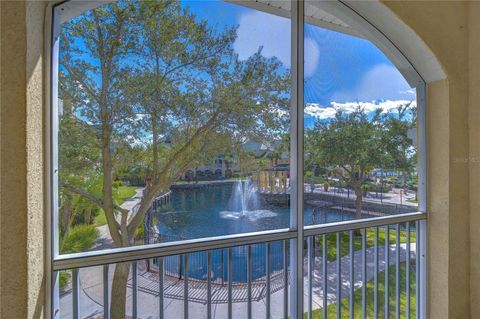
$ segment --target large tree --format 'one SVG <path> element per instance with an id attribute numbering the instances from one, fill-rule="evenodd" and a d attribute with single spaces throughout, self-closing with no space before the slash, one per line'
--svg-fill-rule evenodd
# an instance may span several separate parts
<path id="1" fill-rule="evenodd" d="M 307 130 L 305 142 L 306 146 L 306 157 L 308 162 L 317 164 L 322 167 L 339 168 L 343 169 L 345 181 L 353 187 L 356 197 L 356 216 L 361 217 L 363 194 L 362 185 L 365 181 L 370 171 L 377 167 L 390 168 L 400 165 L 408 173 L 412 168 L 411 163 L 415 157 L 415 153 L 412 141 L 408 136 L 408 130 L 415 126 L 414 111 L 407 115 L 408 106 L 400 106 L 399 112 L 393 112 L 383 113 L 381 108 L 369 114 L 359 106 L 356 110 L 350 113 L 338 112 L 333 119 L 317 121 L 312 129 Z"/>
<path id="2" fill-rule="evenodd" d="M 133 244 L 135 233 L 156 196 L 166 191 L 185 171 L 215 154 L 223 154 L 231 152 L 248 138 L 273 138 L 280 132 L 284 132 L 287 121 L 289 84 L 288 73 L 277 59 L 263 57 L 260 50 L 246 60 L 240 60 L 233 50 L 236 29 L 226 28 L 221 32 L 216 31 L 204 21 L 199 20 L 176 1 L 119 2 L 103 6 L 85 13 L 71 21 L 63 28 L 60 62 L 65 84 L 63 94 L 71 97 L 76 121 L 81 121 L 94 137 L 91 147 L 98 150 L 101 156 L 93 166 L 100 172 L 102 189 L 100 196 L 65 180 L 62 186 L 63 190 L 84 197 L 104 210 L 111 238 L 118 248 Z M 113 177 L 127 166 L 122 161 L 123 155 L 129 149 L 124 143 L 130 140 L 145 144 L 145 151 L 150 152 L 147 171 L 151 174 L 137 214 L 133 215 L 115 203 Z M 112 287 L 111 318 L 124 318 L 127 282 L 130 269 L 130 263 L 116 265 Z M 73 170 L 72 175 L 83 172 Z M 168 147 L 163 147 L 168 139 Z"/>

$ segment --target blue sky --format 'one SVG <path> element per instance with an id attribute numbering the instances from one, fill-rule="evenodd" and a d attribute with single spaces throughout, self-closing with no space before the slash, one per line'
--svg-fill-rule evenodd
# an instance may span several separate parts
<path id="1" fill-rule="evenodd" d="M 329 118 L 335 109 L 352 110 L 352 103 L 362 102 L 368 108 L 372 108 L 376 105 L 389 109 L 394 108 L 396 104 L 391 101 L 410 101 L 415 99 L 415 94 L 403 77 L 396 68 L 380 50 L 367 40 L 305 24 L 305 80 L 304 97 L 307 104 L 311 104 L 305 114 L 306 122 L 313 121 L 313 118 Z M 188 7 L 202 19 L 207 19 L 210 25 L 220 29 L 226 25 L 231 26 L 238 26 L 238 37 L 233 47 L 242 59 L 246 59 L 262 46 L 264 56 L 275 56 L 283 62 L 286 67 L 290 67 L 290 21 L 284 18 L 228 3 L 214 1 L 187 1 L 182 4 Z"/>
<path id="2" fill-rule="evenodd" d="M 316 119 L 327 119 L 333 117 L 337 110 L 352 111 L 359 102 L 369 111 L 381 106 L 385 111 L 415 99 L 415 94 L 395 67 L 380 50 L 367 40 L 306 24 L 305 29 L 305 73 L 304 99 L 307 106 L 304 113 L 306 126 L 310 126 Z M 246 59 L 262 47 L 262 54 L 268 57 L 277 57 L 288 69 L 290 65 L 290 20 L 288 19 L 222 1 L 211 0 L 207 1 L 185 1 L 181 2 L 184 7 L 189 7 L 190 11 L 195 14 L 198 20 L 206 20 L 210 26 L 221 32 L 226 26 L 237 27 L 237 38 L 233 47 L 241 59 Z"/>

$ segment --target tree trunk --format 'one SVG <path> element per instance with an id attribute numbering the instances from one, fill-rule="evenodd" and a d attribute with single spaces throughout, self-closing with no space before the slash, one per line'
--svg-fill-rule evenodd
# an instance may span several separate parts
<path id="1" fill-rule="evenodd" d="M 157 116 L 156 111 L 152 110 L 152 131 L 153 135 L 152 148 L 153 157 L 152 176 L 153 184 L 155 184 L 158 180 L 158 170 L 159 166 L 158 151 L 158 135 L 157 120 Z"/>
<path id="2" fill-rule="evenodd" d="M 359 180 L 356 180 L 354 183 L 354 189 L 356 197 L 355 203 L 356 209 L 356 217 L 359 218 L 361 217 L 362 209 L 362 205 L 363 193 L 361 188 L 361 184 Z"/>
<path id="3" fill-rule="evenodd" d="M 110 318 L 115 319 L 124 319 L 126 314 L 126 307 L 127 285 L 130 269 L 130 263 L 120 263 L 116 265 L 113 278 L 111 290 Z"/>

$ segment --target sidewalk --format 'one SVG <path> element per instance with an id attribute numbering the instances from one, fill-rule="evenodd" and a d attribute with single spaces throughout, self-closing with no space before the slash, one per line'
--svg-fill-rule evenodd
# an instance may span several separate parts
<path id="1" fill-rule="evenodd" d="M 103 313 L 103 266 L 80 269 L 80 284 L 81 288 L 80 297 L 81 318 L 96 318 Z M 138 310 L 139 318 L 158 318 L 159 296 L 143 292 L 139 288 L 138 295 Z M 313 310 L 323 306 L 323 290 L 322 257 L 316 257 L 314 263 L 313 280 Z M 327 263 L 327 304 L 336 303 L 337 286 L 336 261 Z M 183 317 L 184 302 L 180 300 L 165 298 L 165 318 L 178 318 Z M 350 273 L 349 267 L 350 263 L 350 256 L 343 256 L 341 262 L 342 298 L 349 297 L 350 285 L 349 281 Z M 279 318 L 283 316 L 283 289 L 271 295 L 271 312 L 272 318 Z M 356 251 L 354 255 L 354 286 L 356 290 L 362 287 L 361 275 L 362 269 L 362 262 L 361 251 Z M 61 313 L 61 318 L 70 318 L 72 313 L 72 293 L 70 292 L 61 297 L 60 303 Z M 189 302 L 189 316 L 196 319 L 207 318 L 206 305 L 199 303 Z M 373 248 L 366 249 L 367 257 L 367 281 L 372 280 L 374 276 L 374 252 Z M 253 318 L 265 318 L 265 299 L 252 303 Z M 212 309 L 212 318 L 226 318 L 228 304 L 213 304 Z M 233 318 L 246 318 L 246 303 L 233 303 Z M 379 273 L 385 269 L 385 249 L 383 245 L 379 249 Z M 132 308 L 132 290 L 127 287 L 127 314 L 131 314 Z M 396 245 L 390 245 L 389 265 L 394 265 L 396 256 Z M 406 244 L 401 244 L 400 249 L 400 262 L 406 262 Z M 308 281 L 305 275 L 304 280 L 304 298 L 306 307 L 308 298 Z M 411 258 L 415 258 L 415 244 L 411 244 Z M 109 273 L 111 282 L 115 266 L 111 264 Z M 305 273 L 307 268 L 305 263 Z"/>
<path id="2" fill-rule="evenodd" d="M 99 232 L 99 236 L 97 240 L 95 245 L 90 250 L 101 250 L 105 249 L 114 248 L 115 246 L 109 232 L 108 225 L 97 226 Z M 124 203 L 120 207 L 124 208 L 129 210 L 129 215 L 131 215 L 132 210 L 141 200 L 143 196 L 143 188 L 137 188 L 136 193 L 132 198 L 126 199 Z M 120 222 L 121 217 L 118 213 L 116 216 L 117 221 Z M 128 217 L 131 218 L 131 216 Z"/>

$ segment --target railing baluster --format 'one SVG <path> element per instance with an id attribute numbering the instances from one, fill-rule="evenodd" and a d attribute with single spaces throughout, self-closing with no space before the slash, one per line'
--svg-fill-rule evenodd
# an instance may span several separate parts
<path id="1" fill-rule="evenodd" d="M 159 257 L 158 259 L 157 257 L 157 263 L 159 279 L 159 319 L 164 319 L 164 259 L 163 257 Z"/>
<path id="2" fill-rule="evenodd" d="M 406 319 L 410 319 L 410 224 L 408 221 L 406 224 L 406 315 Z"/>
<path id="3" fill-rule="evenodd" d="M 80 318 L 79 299 L 79 291 L 80 287 L 79 278 L 79 269 L 77 268 L 72 270 L 72 291 L 73 291 L 72 295 L 73 301 L 72 299 L 73 313 L 73 319 L 78 319 Z"/>
<path id="4" fill-rule="evenodd" d="M 327 269 L 328 265 L 327 246 L 327 235 L 323 234 L 322 237 L 322 258 L 323 286 L 323 318 L 326 319 L 327 317 L 327 304 L 328 298 L 327 300 L 328 295 L 327 288 Z"/>
<path id="5" fill-rule="evenodd" d="M 415 277 L 416 283 L 416 292 L 415 296 L 416 302 L 416 317 L 414 318 L 418 319 L 419 318 L 420 310 L 420 267 L 419 263 L 420 259 L 419 255 L 420 244 L 419 246 L 420 236 L 420 225 L 419 221 L 415 222 L 416 239 L 415 250 L 416 248 L 415 255 L 415 269 L 416 269 L 415 273 L 416 279 Z"/>
<path id="6" fill-rule="evenodd" d="M 307 264 L 308 292 L 308 319 L 312 319 L 312 303 L 313 281 L 313 236 L 309 236 L 307 239 Z"/>
<path id="7" fill-rule="evenodd" d="M 104 311 L 104 319 L 110 319 L 109 304 L 109 266 L 108 264 L 103 266 L 103 291 Z"/>
<path id="8" fill-rule="evenodd" d="M 133 319 L 137 319 L 138 317 L 138 285 L 137 266 L 137 262 L 132 262 L 132 291 L 132 301 L 133 305 L 132 310 L 132 315 Z"/>
<path id="9" fill-rule="evenodd" d="M 252 290 L 251 292 L 252 284 L 252 254 L 251 245 L 248 245 L 247 248 L 247 318 L 250 319 L 252 318 Z"/>
<path id="10" fill-rule="evenodd" d="M 287 240 L 283 240 L 283 260 L 284 278 L 283 276 L 284 282 L 284 306 L 283 304 L 284 312 L 284 319 L 288 318 L 288 266 L 288 242 Z"/>
<path id="11" fill-rule="evenodd" d="M 350 311 L 350 319 L 354 319 L 354 286 L 355 282 L 354 269 L 354 232 L 351 230 L 349 233 L 350 240 L 349 242 L 350 262 L 350 301 L 349 299 L 350 305 L 349 304 Z"/>
<path id="12" fill-rule="evenodd" d="M 266 245 L 266 319 L 270 319 L 270 296 L 271 292 L 270 273 L 270 248 L 271 250 L 270 242 L 267 242 Z"/>
<path id="13" fill-rule="evenodd" d="M 336 238 L 336 253 L 337 261 L 336 259 L 337 281 L 337 292 L 336 296 L 337 310 L 337 318 L 341 318 L 341 289 L 342 285 L 341 272 L 341 233 L 337 231 Z"/>
<path id="14" fill-rule="evenodd" d="M 396 224 L 396 318 L 399 319 L 400 317 L 400 224 Z"/>
<path id="15" fill-rule="evenodd" d="M 386 225 L 385 230 L 385 318 L 389 318 L 389 252 L 390 248 L 389 241 L 390 236 L 389 235 L 389 225 Z"/>
<path id="16" fill-rule="evenodd" d="M 367 270 L 367 260 L 366 249 L 367 229 L 363 229 L 362 236 L 362 318 L 365 319 L 367 318 L 366 299 L 366 288 L 367 282 L 366 278 Z"/>
<path id="17" fill-rule="evenodd" d="M 184 262 L 184 319 L 188 319 L 188 277 L 188 254 L 184 254 L 183 258 Z"/>
<path id="18" fill-rule="evenodd" d="M 207 251 L 207 319 L 211 319 L 212 315 L 211 310 L 211 300 L 212 296 L 211 285 L 211 250 Z M 231 278 L 229 273 L 229 286 L 230 284 Z M 231 266 L 229 263 L 229 271 L 230 271 Z"/>
<path id="19" fill-rule="evenodd" d="M 232 319 L 232 284 L 233 280 L 232 271 L 232 248 L 228 248 L 228 255 L 227 259 L 228 259 L 227 263 L 228 271 L 228 319 Z"/>
<path id="20" fill-rule="evenodd" d="M 377 319 L 378 317 L 378 264 L 379 266 L 378 257 L 378 227 L 375 227 L 374 230 L 374 318 Z"/>

